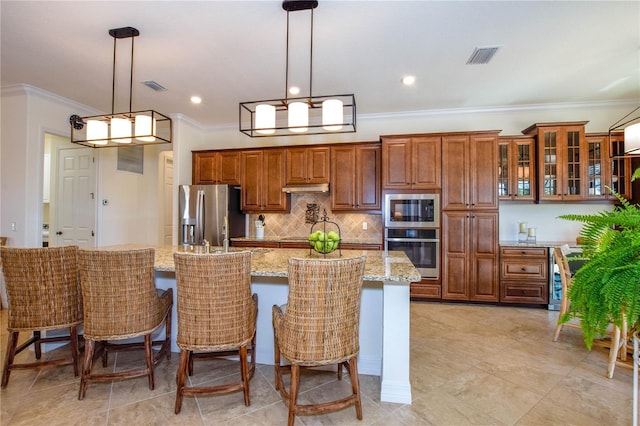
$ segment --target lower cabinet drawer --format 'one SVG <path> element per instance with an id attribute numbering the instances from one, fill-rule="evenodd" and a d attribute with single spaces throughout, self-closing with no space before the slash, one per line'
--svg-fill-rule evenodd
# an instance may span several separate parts
<path id="1" fill-rule="evenodd" d="M 548 284 L 541 282 L 540 283 L 530 282 L 525 283 L 519 282 L 503 282 L 501 284 L 501 294 L 500 296 L 501 302 L 510 303 L 548 304 Z"/>
<path id="2" fill-rule="evenodd" d="M 502 267 L 501 278 L 506 279 L 532 279 L 547 280 L 547 263 L 546 258 L 538 260 L 532 259 L 524 261 L 520 260 L 502 260 Z"/>
<path id="3" fill-rule="evenodd" d="M 436 283 L 429 283 L 424 280 L 423 281 L 410 284 L 410 295 L 411 299 L 441 299 L 441 285 L 439 281 L 436 281 Z"/>

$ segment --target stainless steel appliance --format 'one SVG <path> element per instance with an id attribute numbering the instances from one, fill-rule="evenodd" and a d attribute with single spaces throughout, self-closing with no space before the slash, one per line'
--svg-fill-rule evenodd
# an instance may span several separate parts
<path id="1" fill-rule="evenodd" d="M 385 220 L 385 227 L 390 228 L 439 228 L 440 224 L 440 198 L 439 194 L 386 194 L 384 206 Z"/>
<path id="2" fill-rule="evenodd" d="M 404 251 L 419 272 L 423 278 L 430 278 L 435 279 L 439 278 L 440 248 L 439 229 L 421 229 L 387 228 L 385 231 L 385 250 L 396 251 Z"/>
<path id="3" fill-rule="evenodd" d="M 386 194 L 384 204 L 385 226 L 385 251 L 403 251 L 425 279 L 439 279 L 440 261 L 440 194 Z"/>
<path id="4" fill-rule="evenodd" d="M 213 246 L 223 246 L 226 238 L 228 244 L 228 238 L 245 236 L 246 222 L 245 216 L 241 211 L 240 189 L 227 185 L 180 185 L 179 190 L 179 231 L 180 235 L 179 242 L 183 245 L 204 245 L 205 239 Z"/>

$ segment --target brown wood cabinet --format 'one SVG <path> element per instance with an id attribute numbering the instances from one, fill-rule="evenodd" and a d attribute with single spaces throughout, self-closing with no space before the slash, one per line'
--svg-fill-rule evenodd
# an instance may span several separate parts
<path id="1" fill-rule="evenodd" d="M 537 193 L 536 188 L 536 163 L 535 138 L 527 136 L 500 137 L 498 141 L 498 194 L 500 201 L 535 201 Z"/>
<path id="2" fill-rule="evenodd" d="M 240 151 L 236 150 L 221 151 L 192 151 L 192 184 L 219 184 L 240 185 L 241 178 L 240 165 Z"/>
<path id="3" fill-rule="evenodd" d="M 494 302 L 499 302 L 499 280 L 498 267 L 499 257 L 498 234 L 498 212 L 482 211 L 442 211 L 442 251 L 443 255 L 442 278 L 442 298 L 448 300 L 456 300 Z"/>
<path id="4" fill-rule="evenodd" d="M 515 247 L 506 246 L 500 248 L 500 263 L 501 267 L 500 284 L 500 301 L 504 303 L 523 304 L 548 304 L 548 275 L 549 271 L 548 258 L 548 249 L 544 247 Z"/>
<path id="5" fill-rule="evenodd" d="M 286 184 L 306 184 L 329 183 L 330 177 L 329 171 L 330 167 L 330 148 L 326 146 L 318 147 L 298 147 L 286 148 Z"/>
<path id="6" fill-rule="evenodd" d="M 453 134 L 442 137 L 442 210 L 468 210 L 472 209 L 498 210 L 498 164 L 496 160 L 498 156 L 497 131 L 484 133 Z"/>
<path id="7" fill-rule="evenodd" d="M 610 187 L 626 199 L 631 199 L 631 161 L 629 157 L 623 158 L 624 152 L 624 132 L 615 132 L 610 135 L 606 133 L 591 133 L 585 135 L 587 150 L 587 166 L 586 170 L 587 190 L 584 197 L 589 200 L 616 200 L 609 189 Z"/>
<path id="8" fill-rule="evenodd" d="M 242 211 L 247 212 L 290 212 L 290 195 L 282 192 L 285 180 L 285 154 L 284 149 L 245 150 L 241 152 L 241 163 L 242 177 L 241 181 L 242 191 Z"/>
<path id="9" fill-rule="evenodd" d="M 441 137 L 426 135 L 404 135 L 400 136 L 381 136 L 383 161 L 382 174 L 382 189 L 419 189 L 432 190 L 441 188 Z"/>
<path id="10" fill-rule="evenodd" d="M 332 211 L 379 211 L 381 207 L 381 185 L 380 181 L 381 157 L 381 149 L 379 143 L 363 143 L 359 144 L 339 145 L 331 146 L 331 193 L 330 198 Z"/>
<path id="11" fill-rule="evenodd" d="M 413 300 L 426 300 L 441 299 L 442 297 L 441 284 L 440 280 L 428 279 L 424 278 L 419 282 L 412 282 L 410 285 L 410 298 Z"/>
<path id="12" fill-rule="evenodd" d="M 587 156 L 588 148 L 586 142 L 584 128 L 586 121 L 580 122 L 548 123 L 537 123 L 524 130 L 523 134 L 535 137 L 537 141 L 538 177 L 539 186 L 538 191 L 538 199 L 542 201 L 579 201 L 588 199 L 587 172 Z"/>

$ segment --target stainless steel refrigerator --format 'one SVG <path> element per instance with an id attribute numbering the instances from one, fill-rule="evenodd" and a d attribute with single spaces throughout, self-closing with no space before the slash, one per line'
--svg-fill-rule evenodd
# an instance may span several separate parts
<path id="1" fill-rule="evenodd" d="M 179 190 L 179 230 L 180 234 L 179 243 L 183 245 L 204 245 L 205 239 L 213 246 L 223 246 L 224 238 L 244 237 L 246 228 L 245 217 L 241 210 L 240 188 L 228 185 L 180 185 Z"/>

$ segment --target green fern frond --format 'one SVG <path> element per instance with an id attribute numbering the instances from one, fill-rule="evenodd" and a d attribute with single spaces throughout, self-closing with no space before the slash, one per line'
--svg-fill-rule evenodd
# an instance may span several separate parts
<path id="1" fill-rule="evenodd" d="M 580 231 L 582 253 L 579 257 L 587 261 L 574 274 L 568 296 L 571 301 L 570 312 L 560 320 L 564 322 L 576 316 L 580 317 L 586 345 L 589 349 L 597 336 L 605 333 L 611 322 L 621 327 L 623 320 L 623 312 L 630 326 L 638 325 L 640 317 L 640 208 L 612 191 L 621 203 L 612 210 L 585 215 L 570 214 L 558 216 L 566 220 L 583 222 L 583 226 Z"/>

